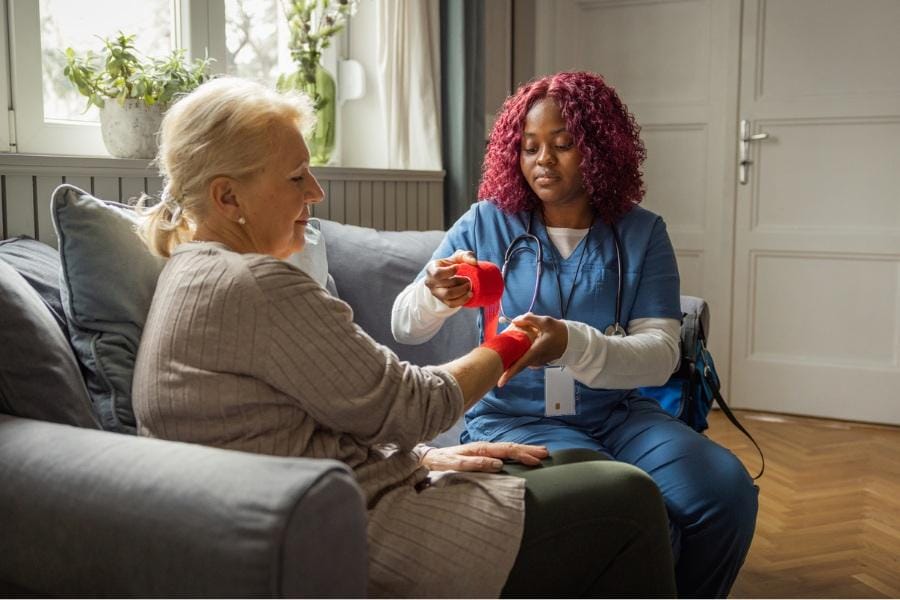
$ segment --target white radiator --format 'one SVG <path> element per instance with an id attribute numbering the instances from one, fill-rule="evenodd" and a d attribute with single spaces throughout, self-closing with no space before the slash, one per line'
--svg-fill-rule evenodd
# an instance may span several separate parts
<path id="1" fill-rule="evenodd" d="M 0 238 L 28 235 L 56 247 L 57 241 L 50 217 L 50 196 L 55 187 L 63 183 L 75 185 L 102 199 L 130 203 L 142 193 L 159 194 L 162 181 L 147 161 L 100 158 L 62 157 L 0 153 Z M 314 171 L 325 192 L 325 201 L 313 207 L 313 215 L 339 222 L 385 230 L 416 230 L 443 229 L 443 171 L 398 171 L 333 167 L 317 167 Z"/>

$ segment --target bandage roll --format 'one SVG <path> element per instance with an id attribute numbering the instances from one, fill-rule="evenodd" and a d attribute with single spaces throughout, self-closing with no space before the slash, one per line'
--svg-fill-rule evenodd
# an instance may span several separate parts
<path id="1" fill-rule="evenodd" d="M 483 312 L 483 321 L 484 339 L 488 341 L 494 338 L 496 334 L 499 317 L 500 302 L 503 295 L 504 283 L 501 271 L 496 265 L 488 261 L 479 261 L 476 266 L 465 263 L 459 264 L 455 276 L 468 278 L 472 287 L 472 298 L 463 306 L 471 308 L 481 308 Z"/>
<path id="2" fill-rule="evenodd" d="M 484 307 L 499 303 L 503 293 L 504 284 L 500 268 L 488 261 L 479 261 L 476 267 L 466 263 L 459 264 L 455 276 L 468 278 L 471 282 L 473 297 L 463 306 L 470 307 Z"/>

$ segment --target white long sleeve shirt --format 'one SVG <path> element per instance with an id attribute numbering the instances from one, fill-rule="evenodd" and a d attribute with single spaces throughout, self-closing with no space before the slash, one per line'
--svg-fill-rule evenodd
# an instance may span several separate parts
<path id="1" fill-rule="evenodd" d="M 630 321 L 627 326 L 628 335 L 624 337 L 608 336 L 594 327 L 581 322 L 564 320 L 568 334 L 568 342 L 564 354 L 551 365 L 568 367 L 576 380 L 590 387 L 610 389 L 630 389 L 636 387 L 661 385 L 666 382 L 679 362 L 680 322 L 675 318 L 641 318 Z M 392 311 L 391 327 L 394 338 L 401 343 L 420 344 L 429 340 L 439 331 L 445 320 L 461 309 L 449 307 L 434 297 L 421 278 L 408 286 L 396 297 Z M 550 239 L 563 257 L 568 256 L 588 231 L 562 228 L 547 228 Z"/>

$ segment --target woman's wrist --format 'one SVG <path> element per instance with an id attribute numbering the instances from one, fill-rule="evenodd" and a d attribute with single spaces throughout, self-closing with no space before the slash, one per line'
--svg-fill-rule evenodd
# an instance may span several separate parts
<path id="1" fill-rule="evenodd" d="M 426 444 L 419 444 L 414 447 L 413 452 L 418 458 L 418 466 L 425 466 L 425 461 L 426 457 L 431 451 L 437 448 L 430 446 Z"/>
<path id="2" fill-rule="evenodd" d="M 531 338 L 523 332 L 519 331 L 504 331 L 504 332 L 483 343 L 481 347 L 495 351 L 500 357 L 503 364 L 503 371 L 507 370 L 530 349 L 532 342 Z"/>

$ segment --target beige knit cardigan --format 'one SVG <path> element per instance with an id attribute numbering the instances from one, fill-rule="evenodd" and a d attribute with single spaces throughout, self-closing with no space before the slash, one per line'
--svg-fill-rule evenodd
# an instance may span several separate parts
<path id="1" fill-rule="evenodd" d="M 374 341 L 354 323 L 351 307 L 330 295 L 305 273 L 285 262 L 264 255 L 235 253 L 218 243 L 189 243 L 178 247 L 161 273 L 139 349 L 133 385 L 133 399 L 140 435 L 273 455 L 338 459 L 352 468 L 368 504 L 369 595 L 376 596 L 498 596 L 513 564 L 522 535 L 524 510 L 524 480 L 499 475 L 454 473 L 416 490 L 429 473 L 418 465 L 412 447 L 450 427 L 463 412 L 463 399 L 456 381 L 445 370 L 402 363 L 392 351 Z"/>

